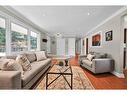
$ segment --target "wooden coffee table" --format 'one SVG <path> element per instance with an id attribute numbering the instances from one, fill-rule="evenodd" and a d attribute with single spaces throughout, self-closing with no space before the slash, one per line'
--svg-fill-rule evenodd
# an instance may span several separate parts
<path id="1" fill-rule="evenodd" d="M 54 64 L 54 66 L 53 64 L 51 68 L 46 74 L 46 88 L 47 90 L 49 86 L 60 77 L 62 76 L 65 81 L 66 81 L 68 85 L 72 90 L 73 86 L 73 75 L 71 66 L 59 66 L 58 64 Z M 48 79 L 51 74 L 57 74 L 58 76 L 49 83 L 48 84 Z M 71 81 L 69 82 L 66 77 L 66 75 L 69 75 L 71 77 Z"/>

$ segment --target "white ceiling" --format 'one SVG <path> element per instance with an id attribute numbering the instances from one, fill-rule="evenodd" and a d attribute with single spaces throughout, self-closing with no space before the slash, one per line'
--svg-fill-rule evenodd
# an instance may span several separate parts
<path id="1" fill-rule="evenodd" d="M 122 7 L 120 6 L 10 6 L 14 9 L 37 25 L 42 28 L 46 30 L 52 34 L 52 33 L 54 34 L 59 33 L 65 36 L 72 36 L 81 37 L 83 36 L 89 31 L 100 23 L 107 18 L 117 11 Z"/>

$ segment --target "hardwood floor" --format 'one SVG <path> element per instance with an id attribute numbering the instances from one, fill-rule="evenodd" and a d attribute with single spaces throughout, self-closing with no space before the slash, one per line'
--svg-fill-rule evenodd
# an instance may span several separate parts
<path id="1" fill-rule="evenodd" d="M 127 70 L 123 73 L 125 73 L 125 76 L 126 78 L 122 79 L 118 78 L 112 74 L 111 73 L 99 74 L 96 75 L 92 73 L 86 69 L 83 68 L 84 72 L 87 76 L 95 88 L 96 89 L 127 89 L 127 74 Z M 78 61 L 78 57 L 74 57 L 76 58 L 72 58 L 70 61 L 71 66 L 72 65 L 79 66 Z"/>

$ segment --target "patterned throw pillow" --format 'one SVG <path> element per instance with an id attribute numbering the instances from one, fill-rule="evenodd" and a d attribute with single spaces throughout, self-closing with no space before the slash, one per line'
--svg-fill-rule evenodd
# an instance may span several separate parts
<path id="1" fill-rule="evenodd" d="M 30 63 L 31 63 L 37 60 L 36 55 L 34 52 L 29 52 L 25 53 L 26 56 Z"/>
<path id="2" fill-rule="evenodd" d="M 47 59 L 45 52 L 46 51 L 37 51 L 39 52 L 35 52 L 37 59 L 37 61 L 39 61 Z"/>
<path id="3" fill-rule="evenodd" d="M 24 72 L 21 65 L 16 62 L 15 60 L 11 59 L 2 59 L 0 60 L 1 66 L 1 70 L 4 71 L 20 71 L 21 72 L 21 76 L 25 75 L 24 74 Z"/>
<path id="4" fill-rule="evenodd" d="M 20 65 L 21 63 L 21 65 L 23 69 L 23 71 L 28 71 L 32 69 L 30 68 L 32 68 L 30 63 L 26 56 L 24 55 L 18 55 L 16 59 L 16 60 Z"/>

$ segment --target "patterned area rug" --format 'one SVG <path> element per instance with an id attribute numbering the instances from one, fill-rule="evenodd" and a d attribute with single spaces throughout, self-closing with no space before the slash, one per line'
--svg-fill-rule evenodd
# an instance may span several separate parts
<path id="1" fill-rule="evenodd" d="M 86 90 L 94 89 L 93 85 L 91 83 L 81 68 L 77 66 L 72 66 L 73 78 L 73 89 L 75 90 L 88 89 Z M 61 89 L 66 90 L 68 90 L 66 89 L 70 90 L 70 88 L 62 76 L 60 77 L 48 87 L 48 89 L 63 90 Z M 46 77 L 44 77 L 37 87 L 36 88 L 36 89 L 41 90 L 41 89 L 44 90 L 46 89 Z M 58 76 L 56 75 L 49 75 L 49 82 L 56 78 Z M 66 75 L 67 80 L 70 82 L 71 80 L 70 76 Z"/>

